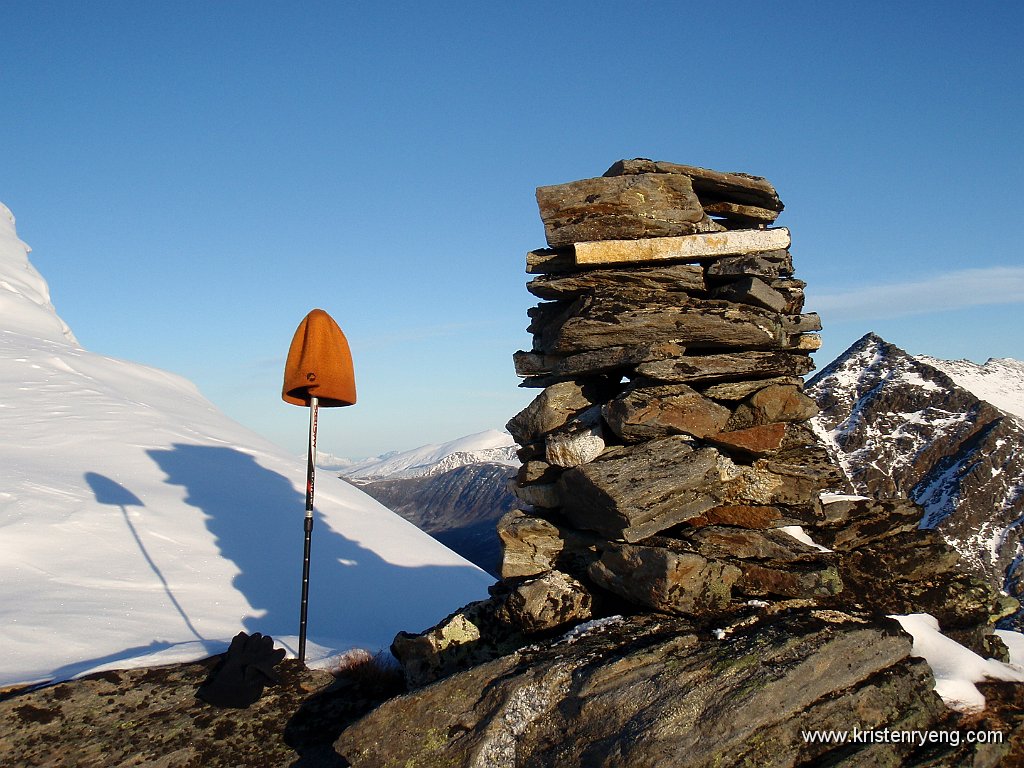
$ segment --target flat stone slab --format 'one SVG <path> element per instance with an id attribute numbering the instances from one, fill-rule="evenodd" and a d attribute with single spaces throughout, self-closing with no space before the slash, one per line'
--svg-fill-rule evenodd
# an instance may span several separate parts
<path id="1" fill-rule="evenodd" d="M 733 526 L 744 528 L 764 529 L 789 525 L 799 525 L 818 522 L 820 517 L 809 510 L 776 506 L 750 505 L 724 505 L 710 509 L 701 515 L 686 522 L 687 526 L 700 527 L 711 525 Z"/>
<path id="2" fill-rule="evenodd" d="M 742 400 L 760 390 L 772 385 L 789 385 L 803 387 L 803 381 L 796 377 L 775 377 L 773 378 L 748 380 L 733 382 L 726 382 L 709 386 L 703 389 L 702 393 L 707 397 L 720 400 L 735 401 Z"/>
<path id="3" fill-rule="evenodd" d="M 728 432 L 723 432 L 708 437 L 709 442 L 731 454 L 738 452 L 757 457 L 766 455 L 776 452 L 782 448 L 786 433 L 786 423 L 771 423 Z"/>
<path id="4" fill-rule="evenodd" d="M 594 533 L 572 529 L 547 520 L 534 513 L 514 509 L 501 518 L 497 525 L 497 531 L 502 543 L 503 553 L 501 576 L 506 579 L 539 574 L 556 568 L 571 573 L 584 573 L 589 565 L 599 557 L 598 545 L 602 540 Z"/>
<path id="5" fill-rule="evenodd" d="M 702 201 L 705 212 L 710 215 L 736 224 L 738 228 L 746 228 L 754 226 L 761 226 L 773 223 L 779 215 L 779 211 L 768 209 L 762 207 L 745 205 L 723 201 L 717 202 L 710 202 Z"/>
<path id="6" fill-rule="evenodd" d="M 774 213 L 773 220 L 784 207 L 773 185 L 765 178 L 740 172 L 722 172 L 704 168 L 661 161 L 654 161 L 644 158 L 617 161 L 605 172 L 605 176 L 660 173 L 685 175 L 690 178 L 694 190 L 705 205 L 713 204 L 713 200 L 728 201 L 738 204 L 763 208 Z"/>
<path id="7" fill-rule="evenodd" d="M 573 253 L 571 248 L 547 249 L 536 249 L 528 252 L 526 258 L 526 272 L 530 274 L 556 274 L 578 271 Z"/>
<path id="8" fill-rule="evenodd" d="M 791 276 L 794 271 L 792 257 L 786 246 L 772 251 L 725 256 L 712 262 L 707 266 L 706 273 L 709 278 L 720 277 L 725 278 L 749 275 L 758 276 L 773 280 L 778 278 Z"/>
<path id="9" fill-rule="evenodd" d="M 800 390 L 798 386 L 773 384 L 759 390 L 737 406 L 729 423 L 729 430 L 743 430 L 749 427 L 772 424 L 778 422 L 804 422 L 816 416 L 819 410 L 815 401 Z"/>
<path id="10" fill-rule="evenodd" d="M 592 615 L 592 596 L 584 585 L 572 577 L 558 570 L 552 570 L 527 581 L 516 584 L 497 613 L 498 618 L 530 635 L 568 627 L 590 619 Z"/>
<path id="11" fill-rule="evenodd" d="M 563 426 L 574 416 L 592 406 L 608 394 L 600 386 L 590 383 L 567 381 L 547 387 L 525 408 L 506 424 L 506 428 L 519 445 L 524 445 L 539 438 Z"/>
<path id="12" fill-rule="evenodd" d="M 686 261 L 711 259 L 726 256 L 750 254 L 787 249 L 792 241 L 788 228 L 781 228 L 736 230 L 671 237 L 655 237 L 639 240 L 608 240 L 596 242 L 580 241 L 574 243 L 575 260 L 578 265 L 653 262 L 669 260 Z"/>
<path id="13" fill-rule="evenodd" d="M 732 596 L 732 585 L 741 577 L 741 569 L 732 564 L 704 557 L 696 552 L 677 551 L 665 546 L 650 546 L 619 543 L 609 543 L 599 560 L 588 568 L 588 575 L 596 584 L 636 604 L 652 609 L 685 615 L 697 615 L 723 611 L 730 603 Z"/>
<path id="14" fill-rule="evenodd" d="M 670 343 L 630 346 L 612 346 L 565 356 L 549 355 L 534 352 L 518 351 L 513 356 L 517 376 L 534 378 L 523 385 L 548 386 L 554 381 L 539 384 L 536 379 L 550 378 L 554 380 L 591 375 L 627 369 L 642 363 L 684 355 L 685 350 L 682 346 Z"/>
<path id="15" fill-rule="evenodd" d="M 717 289 L 712 295 L 716 298 L 721 298 L 726 300 L 752 304 L 779 312 L 784 312 L 788 304 L 787 297 L 774 289 L 760 278 L 752 276 L 745 276 L 739 280 Z"/>
<path id="16" fill-rule="evenodd" d="M 610 538 L 635 542 L 667 529 L 720 504 L 711 494 L 718 483 L 720 454 L 713 448 L 694 449 L 687 437 L 673 436 L 610 452 L 600 459 L 565 472 L 557 482 L 564 515 L 575 527 L 594 531 Z"/>
<path id="17" fill-rule="evenodd" d="M 627 239 L 684 235 L 716 228 L 705 213 L 688 177 L 676 174 L 644 174 L 638 175 L 584 179 L 563 184 L 537 187 L 536 195 L 548 245 L 554 248 L 582 241 Z"/>
<path id="18" fill-rule="evenodd" d="M 687 355 L 639 364 L 637 369 L 640 374 L 650 378 L 666 382 L 697 383 L 713 383 L 760 378 L 802 376 L 815 368 L 810 356 L 785 352 L 759 351 L 747 351 L 734 353 L 699 355 Z"/>
<path id="19" fill-rule="evenodd" d="M 540 326 L 535 345 L 535 350 L 564 355 L 613 346 L 635 346 L 644 344 L 677 343 L 689 349 L 716 348 L 756 350 L 781 349 L 788 343 L 789 337 L 784 328 L 784 316 L 758 307 L 730 302 L 693 299 L 678 305 L 654 305 L 638 308 L 626 302 L 620 302 L 608 297 L 580 300 L 584 303 Z"/>
<path id="20" fill-rule="evenodd" d="M 810 599 L 834 596 L 842 592 L 843 584 L 835 565 L 790 564 L 785 567 L 773 567 L 755 562 L 742 562 L 741 567 L 742 574 L 735 586 L 736 592 L 753 597 L 779 597 L 803 599 Z"/>
<path id="21" fill-rule="evenodd" d="M 649 387 L 634 386 L 603 406 L 602 411 L 605 421 L 624 442 L 630 443 L 677 434 L 686 434 L 703 438 L 723 431 L 732 414 L 729 409 L 703 396 L 687 385 L 677 384 Z"/>
<path id="22" fill-rule="evenodd" d="M 672 265 L 668 266 L 646 267 L 628 270 L 616 269 L 595 269 L 568 275 L 538 277 L 527 284 L 527 289 L 534 295 L 542 299 L 553 300 L 572 299 L 582 295 L 594 295 L 613 292 L 617 294 L 643 294 L 667 292 L 703 292 L 705 288 L 703 268 L 693 265 Z"/>
<path id="23" fill-rule="evenodd" d="M 686 533 L 684 538 L 698 553 L 708 558 L 723 559 L 751 560 L 781 564 L 800 562 L 834 562 L 836 557 L 800 541 L 782 531 L 775 529 L 758 530 L 724 526 L 705 526 Z M 654 543 L 662 540 L 657 537 L 643 543 Z"/>

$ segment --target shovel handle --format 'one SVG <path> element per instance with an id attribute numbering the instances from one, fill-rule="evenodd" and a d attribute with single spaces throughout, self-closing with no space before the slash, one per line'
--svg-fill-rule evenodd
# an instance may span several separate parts
<path id="1" fill-rule="evenodd" d="M 317 431 L 318 397 L 310 397 L 310 415 L 309 438 L 307 458 L 306 511 L 306 517 L 312 517 L 314 494 Z"/>
<path id="2" fill-rule="evenodd" d="M 307 472 L 306 502 L 304 524 L 304 546 L 301 593 L 299 642 L 299 661 L 304 665 L 305 659 L 307 624 L 311 539 L 311 534 L 313 526 L 313 509 L 316 451 L 317 422 L 318 410 L 318 398 L 310 397 L 310 418 Z"/>

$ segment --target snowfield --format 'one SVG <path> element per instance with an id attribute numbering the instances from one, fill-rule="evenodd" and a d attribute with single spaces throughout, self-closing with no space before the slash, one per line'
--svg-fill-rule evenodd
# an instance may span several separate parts
<path id="1" fill-rule="evenodd" d="M 981 365 L 968 360 L 956 360 L 948 361 L 926 355 L 917 355 L 917 359 L 940 370 L 950 377 L 956 384 L 998 408 L 1024 421 L 1024 362 L 1008 358 L 991 358 Z"/>
<path id="2" fill-rule="evenodd" d="M 166 372 L 82 350 L 50 302 L 47 284 L 28 260 L 29 248 L 17 238 L 12 213 L 0 204 L 0 644 L 0 687 L 70 678 L 94 671 L 193 660 L 223 651 L 237 631 L 266 633 L 295 653 L 302 556 L 305 464 L 224 416 L 186 380 Z M 465 603 L 484 597 L 492 578 L 343 480 L 321 472 L 317 477 L 307 659 L 323 663 L 352 648 L 384 649 L 399 630 L 421 631 Z"/>

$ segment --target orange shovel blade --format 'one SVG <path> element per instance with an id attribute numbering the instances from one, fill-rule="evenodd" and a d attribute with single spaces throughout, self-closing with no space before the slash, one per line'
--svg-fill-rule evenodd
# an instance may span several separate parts
<path id="1" fill-rule="evenodd" d="M 285 369 L 282 397 L 285 402 L 309 407 L 311 397 L 317 397 L 319 407 L 335 407 L 353 405 L 357 401 L 351 353 L 347 340 L 340 328 L 327 312 L 315 308 L 303 320 L 297 328 L 289 349 Z"/>

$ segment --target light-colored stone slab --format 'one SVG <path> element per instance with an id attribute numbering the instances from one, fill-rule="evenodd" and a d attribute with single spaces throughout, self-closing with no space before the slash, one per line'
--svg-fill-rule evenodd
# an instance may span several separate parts
<path id="1" fill-rule="evenodd" d="M 789 228 L 780 228 L 735 230 L 717 233 L 704 233 L 674 237 L 663 237 L 634 240 L 612 240 L 574 243 L 576 265 L 603 264 L 705 259 L 723 256 L 748 254 L 789 248 L 791 241 Z"/>
<path id="2" fill-rule="evenodd" d="M 814 352 L 820 349 L 822 345 L 822 340 L 820 334 L 810 333 L 804 333 L 796 338 L 795 342 L 791 348 L 798 351 Z"/>

